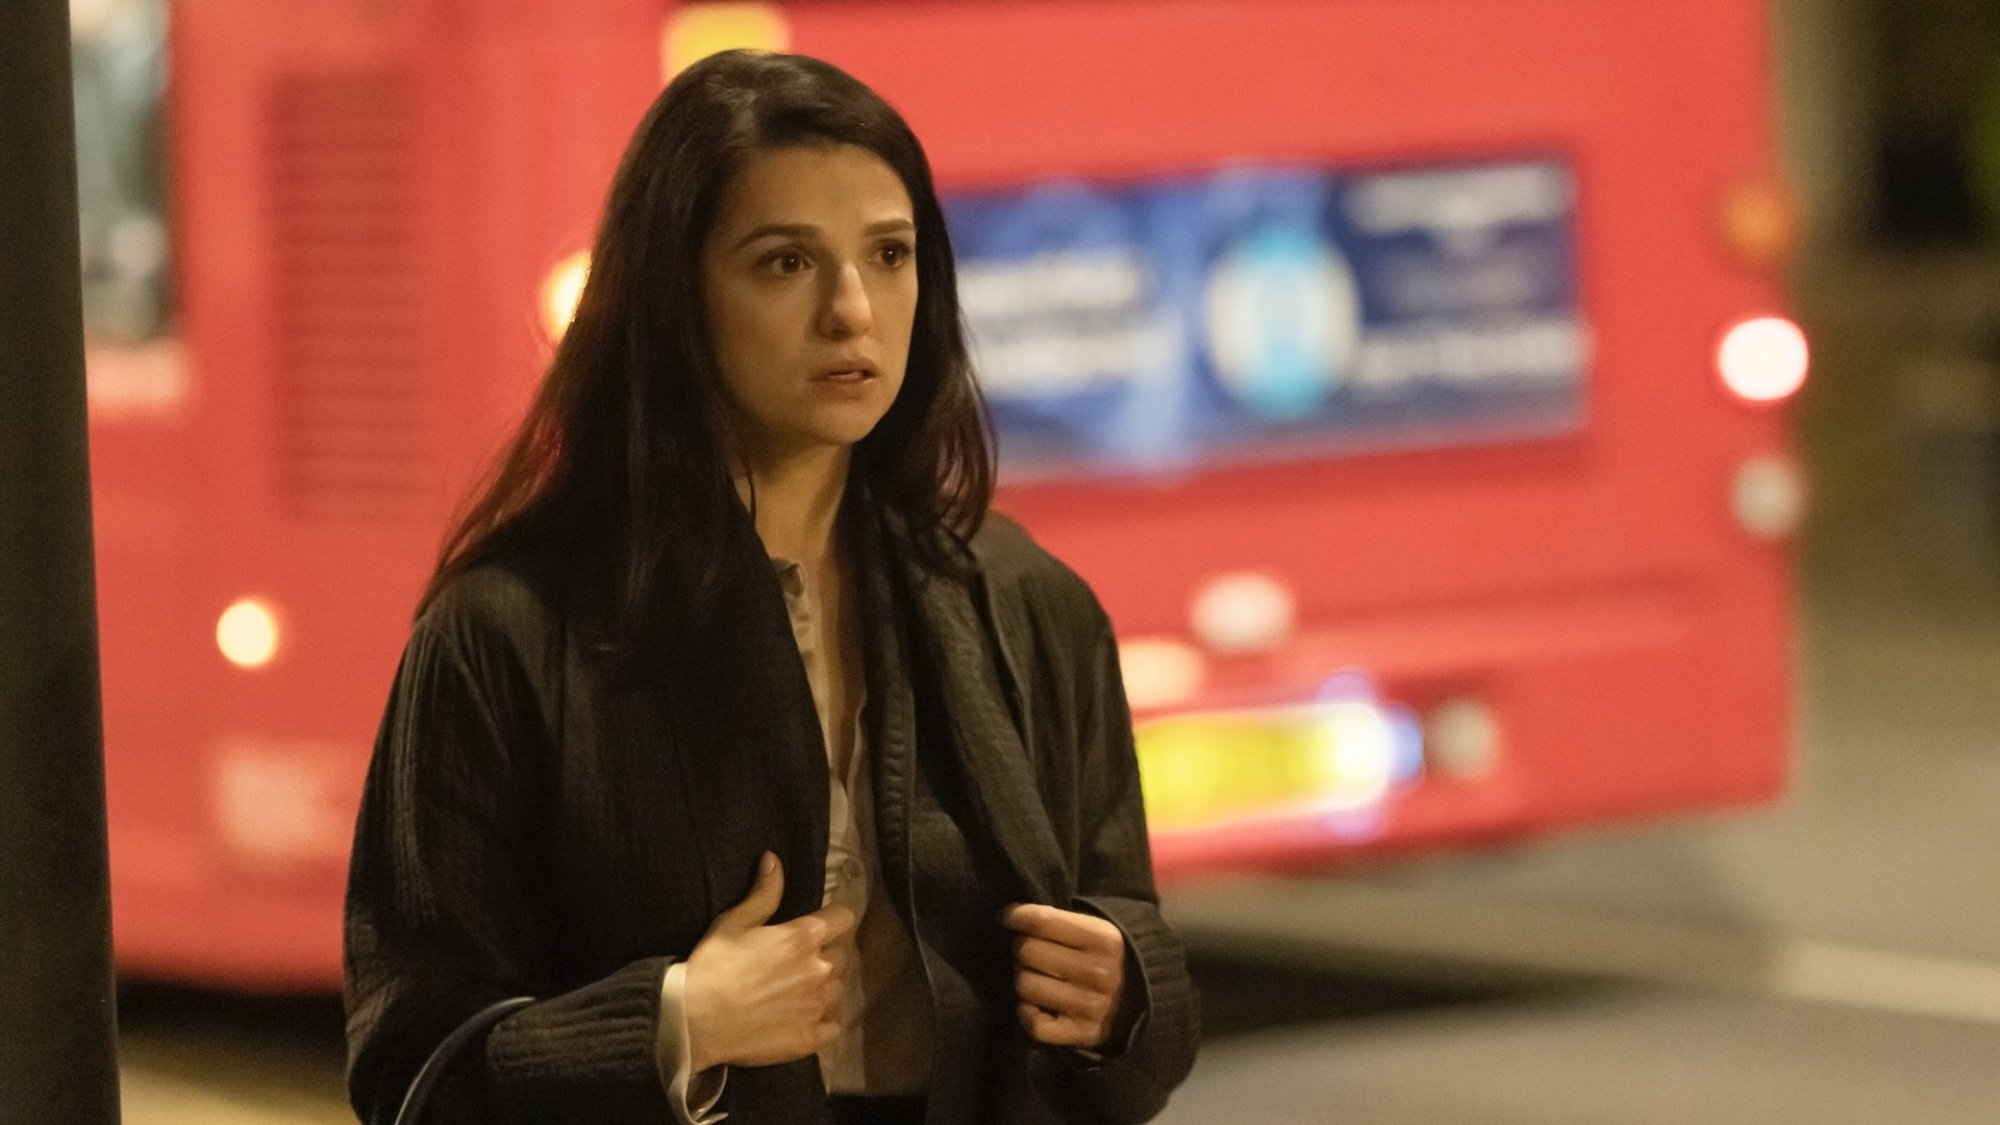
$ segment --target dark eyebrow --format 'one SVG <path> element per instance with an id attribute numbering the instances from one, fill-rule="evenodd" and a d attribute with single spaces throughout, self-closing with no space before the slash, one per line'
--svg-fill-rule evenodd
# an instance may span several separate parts
<path id="1" fill-rule="evenodd" d="M 773 236 L 804 240 L 814 238 L 819 234 L 818 227 L 806 224 L 767 224 L 752 230 L 739 240 L 735 248 L 739 249 L 759 239 Z"/>
<path id="2" fill-rule="evenodd" d="M 760 239 L 768 237 L 782 237 L 800 240 L 810 240 L 820 236 L 820 229 L 810 224 L 766 224 L 752 230 L 739 240 L 734 249 L 740 249 Z M 865 230 L 865 235 L 874 236 L 889 233 L 914 232 L 915 226 L 911 220 L 898 218 L 871 223 Z"/>

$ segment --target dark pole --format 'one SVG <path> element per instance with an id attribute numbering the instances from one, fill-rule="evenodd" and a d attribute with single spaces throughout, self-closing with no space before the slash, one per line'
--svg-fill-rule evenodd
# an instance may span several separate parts
<path id="1" fill-rule="evenodd" d="M 69 1125 L 114 1125 L 119 1119 L 104 787 L 80 300 L 80 261 L 68 14 L 66 0 L 8 0 L 0 5 L 0 321 L 0 1121 Z"/>

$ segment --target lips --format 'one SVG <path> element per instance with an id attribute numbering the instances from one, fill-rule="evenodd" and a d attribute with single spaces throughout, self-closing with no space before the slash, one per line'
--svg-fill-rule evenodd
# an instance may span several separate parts
<path id="1" fill-rule="evenodd" d="M 857 382 L 872 378 L 877 374 L 873 364 L 865 360 L 847 360 L 835 362 L 824 367 L 814 376 L 815 379 L 837 382 Z"/>

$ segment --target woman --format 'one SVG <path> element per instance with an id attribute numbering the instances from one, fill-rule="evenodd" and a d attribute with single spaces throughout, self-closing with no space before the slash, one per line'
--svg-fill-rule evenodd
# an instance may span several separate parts
<path id="1" fill-rule="evenodd" d="M 667 88 L 640 127 L 615 179 L 578 310 L 524 424 L 448 545 L 420 612 L 383 723 L 357 829 L 346 921 L 350 1098 L 365 1121 L 388 1122 L 428 1053 L 470 1014 L 508 995 L 538 998 L 498 1023 L 433 1099 L 469 1121 L 997 1122 L 1140 1121 L 1155 1114 L 1192 1063 L 1196 1009 L 1181 950 L 1157 912 L 1130 732 L 1109 623 L 1084 584 L 1000 517 L 986 518 L 991 469 L 959 320 L 951 253 L 924 154 L 900 117 L 862 84 L 827 64 L 794 56 L 730 51 L 690 67 Z"/>

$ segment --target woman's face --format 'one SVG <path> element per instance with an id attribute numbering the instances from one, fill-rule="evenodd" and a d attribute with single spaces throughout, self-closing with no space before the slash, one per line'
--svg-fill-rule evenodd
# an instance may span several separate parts
<path id="1" fill-rule="evenodd" d="M 752 461 L 765 463 L 818 449 L 850 446 L 865 437 L 888 411 L 904 378 L 918 293 L 914 214 L 910 199 L 898 175 L 875 154 L 856 145 L 784 147 L 752 155 L 725 190 L 717 222 L 703 249 L 702 273 L 707 329 L 724 388 Z"/>

